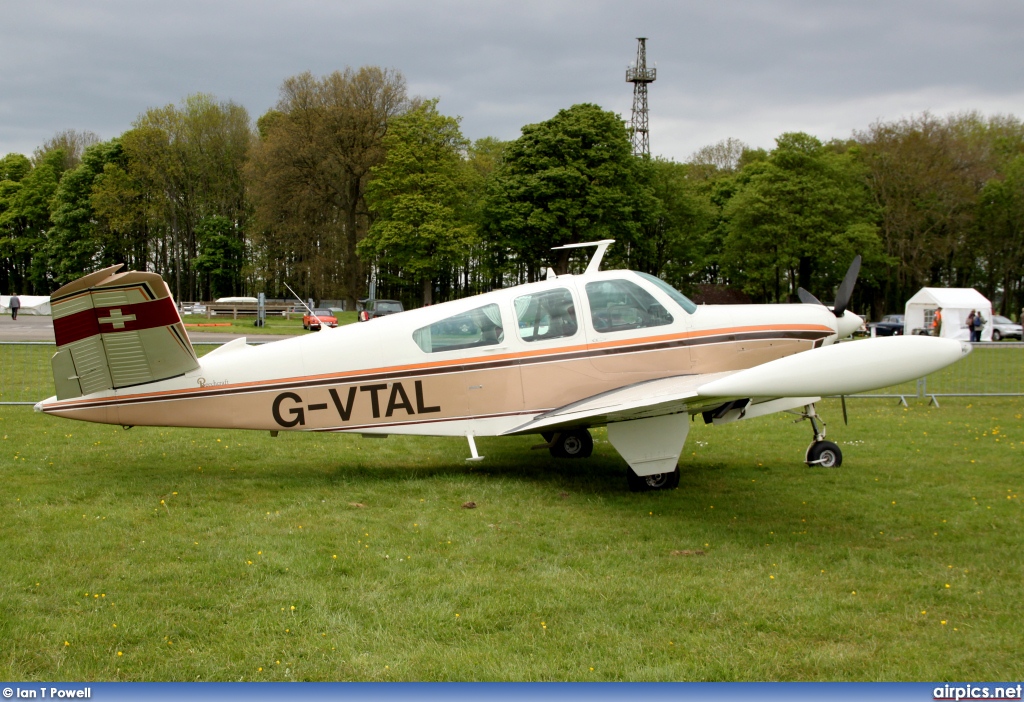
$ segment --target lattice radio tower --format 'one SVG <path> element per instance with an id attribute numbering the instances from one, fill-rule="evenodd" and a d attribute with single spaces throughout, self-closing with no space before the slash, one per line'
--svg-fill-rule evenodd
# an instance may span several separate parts
<path id="1" fill-rule="evenodd" d="M 626 69 L 626 82 L 634 83 L 634 92 L 631 122 L 631 140 L 634 155 L 650 157 L 647 88 L 648 84 L 656 80 L 656 68 L 648 68 L 646 64 L 646 38 L 642 37 L 638 39 L 638 51 L 635 65 Z"/>

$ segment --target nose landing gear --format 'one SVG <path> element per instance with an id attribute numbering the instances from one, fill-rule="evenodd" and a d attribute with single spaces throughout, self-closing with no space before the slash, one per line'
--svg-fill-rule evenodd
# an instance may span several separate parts
<path id="1" fill-rule="evenodd" d="M 814 439 L 806 451 L 805 462 L 808 466 L 819 466 L 827 468 L 839 468 L 842 463 L 842 453 L 838 445 L 833 442 L 825 440 L 826 432 L 826 424 L 816 412 L 815 405 L 812 403 L 805 406 L 802 413 L 793 412 L 801 417 L 799 421 L 810 420 Z"/>

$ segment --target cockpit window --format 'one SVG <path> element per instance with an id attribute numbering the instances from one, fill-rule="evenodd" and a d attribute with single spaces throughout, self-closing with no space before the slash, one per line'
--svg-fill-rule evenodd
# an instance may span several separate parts
<path id="1" fill-rule="evenodd" d="M 519 334 L 523 341 L 530 342 L 574 336 L 578 329 L 575 307 L 572 296 L 568 289 L 561 288 L 519 297 L 515 299 L 514 306 L 518 322 Z"/>
<path id="2" fill-rule="evenodd" d="M 674 321 L 672 316 L 652 295 L 638 285 L 630 281 L 621 279 L 611 279 L 587 283 L 586 290 L 591 309 L 592 321 L 595 331 L 604 333 L 667 325 Z"/>
<path id="3" fill-rule="evenodd" d="M 653 283 L 660 289 L 668 295 L 677 303 L 689 314 L 694 314 L 697 310 L 697 305 L 688 298 L 666 282 L 652 275 L 641 272 L 635 272 L 636 274 Z"/>
<path id="4" fill-rule="evenodd" d="M 495 345 L 502 342 L 504 338 L 499 307 L 494 303 L 452 316 L 429 326 L 421 328 L 413 332 L 413 339 L 424 352 L 433 353 L 484 346 Z"/>

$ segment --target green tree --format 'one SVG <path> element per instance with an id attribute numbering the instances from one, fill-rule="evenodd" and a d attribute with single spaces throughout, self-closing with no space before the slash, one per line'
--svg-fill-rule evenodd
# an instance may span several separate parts
<path id="1" fill-rule="evenodd" d="M 957 253 L 963 249 L 967 235 L 973 228 L 978 192 L 996 173 L 993 162 L 992 143 L 985 136 L 987 127 L 974 116 L 956 116 L 943 120 L 925 114 L 893 123 L 876 123 L 866 131 L 855 135 L 858 145 L 854 153 L 865 168 L 865 178 L 878 212 L 881 241 L 890 263 L 883 277 L 877 312 L 902 309 L 904 301 L 924 285 L 956 286 L 972 283 L 956 273 Z M 962 270 L 972 268 L 971 261 L 959 260 Z"/>
<path id="2" fill-rule="evenodd" d="M 239 288 L 244 248 L 241 237 L 235 230 L 235 224 L 225 216 L 216 215 L 202 219 L 195 229 L 200 253 L 192 262 L 192 267 L 202 275 L 200 290 L 203 294 L 203 299 L 211 300 L 230 295 Z"/>
<path id="3" fill-rule="evenodd" d="M 985 291 L 1001 291 L 997 299 L 1003 315 L 1018 314 L 1024 304 L 1024 154 L 1017 156 L 1004 167 L 1002 173 L 985 184 L 979 196 L 977 224 L 968 247 L 971 257 L 981 264 Z"/>
<path id="4" fill-rule="evenodd" d="M 41 163 L 48 154 L 59 149 L 63 155 L 63 160 L 60 166 L 62 171 L 70 171 L 76 168 L 81 162 L 85 152 L 88 148 L 101 142 L 100 136 L 90 131 L 78 131 L 74 129 L 66 129 L 56 134 L 33 151 L 33 163 Z"/>
<path id="5" fill-rule="evenodd" d="M 304 297 L 345 297 L 351 305 L 365 290 L 365 276 L 355 248 L 371 224 L 364 196 L 372 168 L 384 161 L 383 139 L 392 120 L 408 108 L 404 78 L 397 72 L 376 67 L 363 67 L 316 78 L 309 72 L 285 79 L 277 107 L 258 120 L 259 139 L 246 171 L 255 206 L 257 262 L 270 285 L 283 291 L 283 282 L 291 283 Z"/>
<path id="6" fill-rule="evenodd" d="M 789 133 L 778 137 L 776 147 L 766 159 L 751 162 L 739 173 L 737 189 L 724 209 L 727 232 L 722 259 L 732 278 L 741 281 L 744 291 L 760 301 L 782 302 L 792 298 L 798 286 L 821 293 L 837 285 L 853 257 L 860 252 L 869 263 L 878 259 L 879 247 L 867 192 L 849 155 L 824 146 L 818 139 L 803 133 Z"/>
<path id="7" fill-rule="evenodd" d="M 692 165 L 657 158 L 640 164 L 644 174 L 644 181 L 650 189 L 653 204 L 643 226 L 643 234 L 630 250 L 629 263 L 630 267 L 662 277 L 679 288 L 690 288 L 701 279 L 700 271 L 705 264 L 699 243 L 713 222 L 714 212 L 702 170 Z"/>
<path id="8" fill-rule="evenodd" d="M 636 241 L 643 221 L 652 207 L 649 191 L 643 186 L 638 160 L 632 156 L 628 132 L 619 116 L 592 104 L 580 104 L 561 111 L 549 121 L 524 127 L 521 136 L 505 148 L 502 162 L 492 180 L 485 207 L 487 229 L 493 245 L 511 253 L 521 275 L 531 279 L 551 260 L 551 247 L 605 238 L 618 239 L 623 250 Z M 555 270 L 566 273 L 569 263 L 569 250 L 558 251 Z"/>
<path id="9" fill-rule="evenodd" d="M 21 159 L 5 159 L 4 169 L 14 175 L 24 174 L 19 181 L 7 180 L 0 182 L 0 259 L 8 287 L 24 294 L 46 294 L 51 290 L 52 282 L 47 270 L 45 257 L 35 255 L 44 249 L 47 233 L 50 227 L 50 205 L 62 174 L 65 157 L 60 149 L 47 153 L 32 169 L 25 173 Z"/>
<path id="10" fill-rule="evenodd" d="M 375 219 L 366 238 L 359 245 L 359 255 L 388 263 L 421 281 L 423 305 L 432 304 L 434 281 L 440 272 L 462 262 L 466 253 L 475 243 L 476 227 L 466 219 L 465 194 L 469 176 L 464 156 L 469 144 L 459 131 L 459 119 L 439 114 L 436 109 L 437 100 L 429 100 L 392 121 L 383 143 L 387 154 L 383 163 L 372 170 L 373 178 L 367 189 L 367 201 Z"/>
<path id="11" fill-rule="evenodd" d="M 97 267 L 119 262 L 130 263 L 106 250 L 112 238 L 98 219 L 92 200 L 97 178 L 102 175 L 106 166 L 116 160 L 121 152 L 119 140 L 90 145 L 81 156 L 77 167 L 64 173 L 52 200 L 50 218 L 52 223 L 44 249 L 39 254 L 46 257 L 46 264 L 56 284 L 67 283 Z"/>
<path id="12" fill-rule="evenodd" d="M 112 221 L 140 223 L 140 213 L 144 218 L 144 231 L 151 242 L 148 246 L 157 270 L 170 278 L 177 299 L 194 299 L 200 295 L 197 272 L 190 263 L 200 252 L 195 228 L 207 217 L 222 216 L 233 222 L 235 235 L 242 238 L 249 212 L 242 170 L 248 157 L 254 135 L 248 114 L 244 108 L 231 102 L 218 102 L 210 95 L 198 94 L 187 97 L 178 107 L 173 105 L 147 110 L 120 139 L 125 156 L 125 177 L 113 170 L 100 186 L 103 216 Z"/>

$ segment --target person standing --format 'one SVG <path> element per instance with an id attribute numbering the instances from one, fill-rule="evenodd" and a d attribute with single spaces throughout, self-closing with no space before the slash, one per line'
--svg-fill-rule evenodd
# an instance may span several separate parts
<path id="1" fill-rule="evenodd" d="M 941 336 L 942 320 L 942 312 L 941 308 L 937 308 L 933 316 L 932 323 L 932 335 L 937 337 Z"/>
<path id="2" fill-rule="evenodd" d="M 16 320 L 18 312 L 20 308 L 21 304 L 20 300 L 16 293 L 12 293 L 9 304 L 11 311 L 12 316 L 12 320 Z"/>
<path id="3" fill-rule="evenodd" d="M 973 320 L 973 332 L 972 341 L 980 342 L 981 340 L 983 329 L 986 321 L 980 311 L 976 311 Z"/>
<path id="4" fill-rule="evenodd" d="M 968 332 L 970 341 L 973 342 L 975 341 L 975 325 L 976 311 L 972 310 L 966 319 L 966 325 Z"/>

